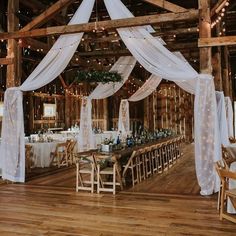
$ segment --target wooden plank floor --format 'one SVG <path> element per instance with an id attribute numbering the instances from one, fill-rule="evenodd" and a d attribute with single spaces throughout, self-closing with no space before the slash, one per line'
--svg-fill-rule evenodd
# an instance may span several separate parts
<path id="1" fill-rule="evenodd" d="M 25 235 L 68 236 L 72 235 L 85 236 L 118 236 L 122 235 L 126 236 L 137 235 L 141 236 L 176 235 L 200 235 L 204 236 L 217 235 L 236 235 L 236 224 L 226 221 L 220 221 L 216 207 L 217 202 L 216 196 L 204 197 L 197 195 L 200 189 L 196 184 L 196 179 L 194 170 L 193 151 L 193 147 L 190 145 L 185 148 L 185 155 L 176 165 L 163 175 L 159 175 L 141 184 L 121 192 L 114 196 L 111 194 L 92 194 L 85 192 L 81 192 L 77 193 L 74 191 L 75 169 L 71 168 L 48 176 L 44 176 L 38 179 L 34 179 L 25 184 L 8 184 L 0 185 L 0 236 Z M 152 182 L 156 182 L 152 186 Z"/>
<path id="2" fill-rule="evenodd" d="M 235 235 L 236 229 L 236 225 L 227 221 L 220 221 L 216 210 L 216 203 L 215 199 L 197 196 L 182 196 L 150 194 L 124 193 L 120 192 L 115 197 L 110 194 L 92 194 L 81 192 L 77 193 L 70 188 L 43 186 L 38 186 L 10 184 L 0 186 L 0 236 L 23 235 L 48 235 L 46 236 L 71 235 L 108 236 L 112 235 L 117 236 L 123 235 L 127 236 L 134 235 L 151 235 L 155 236 L 160 235 Z"/>
<path id="3" fill-rule="evenodd" d="M 151 193 L 177 194 L 199 195 L 200 189 L 197 180 L 195 169 L 194 152 L 194 148 L 193 144 L 189 144 L 184 147 L 183 151 L 184 155 L 180 158 L 176 164 L 167 171 L 162 174 L 156 174 L 130 189 L 128 191 L 134 192 Z"/>

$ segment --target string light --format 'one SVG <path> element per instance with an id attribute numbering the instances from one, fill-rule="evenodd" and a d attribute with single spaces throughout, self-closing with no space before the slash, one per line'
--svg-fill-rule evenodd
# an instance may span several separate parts
<path id="1" fill-rule="evenodd" d="M 215 19 L 211 24 L 211 28 L 214 28 L 215 25 L 221 22 L 222 19 L 225 15 L 225 11 L 226 11 L 225 7 L 228 7 L 230 3 L 228 2 L 231 0 L 226 0 L 228 1 L 223 2 L 215 11 L 217 15 L 216 14 Z"/>

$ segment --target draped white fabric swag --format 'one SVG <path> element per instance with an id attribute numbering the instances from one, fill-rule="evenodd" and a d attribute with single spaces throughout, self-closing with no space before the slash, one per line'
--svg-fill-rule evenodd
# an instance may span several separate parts
<path id="1" fill-rule="evenodd" d="M 225 97 L 225 99 L 226 113 L 228 128 L 228 133 L 229 137 L 233 138 L 234 136 L 233 120 L 233 110 L 232 103 L 230 97 Z"/>
<path id="2" fill-rule="evenodd" d="M 122 138 L 123 136 L 125 139 L 130 130 L 130 124 L 129 119 L 130 121 L 129 112 L 129 103 L 127 99 L 122 99 L 120 103 L 119 112 L 118 127 L 118 131 L 121 131 Z"/>
<path id="3" fill-rule="evenodd" d="M 211 75 L 199 74 L 191 68 L 187 63 L 164 47 L 159 40 L 155 39 L 146 29 L 146 27 L 130 27 L 117 29 L 120 36 L 134 57 L 143 67 L 154 75 L 169 80 L 174 81 L 183 86 L 188 91 L 194 91 L 195 95 L 194 118 L 195 116 L 195 155 L 196 169 L 198 181 L 201 188 L 201 194 L 206 195 L 213 193 L 215 189 L 215 176 L 213 162 L 219 160 L 220 156 L 219 127 L 217 117 L 217 110 L 215 94 L 214 83 Z M 29 77 L 21 87 L 7 90 L 5 94 L 5 109 L 3 121 L 2 146 L 1 158 L 3 159 L 3 177 L 13 181 L 24 181 L 24 154 L 23 129 L 22 94 L 20 91 L 26 91 L 39 88 L 50 82 L 62 72 L 68 63 L 77 47 L 82 36 L 82 34 L 77 34 L 61 36 L 54 46 L 35 70 Z M 133 16 L 120 0 L 104 0 L 107 9 L 112 19 L 119 19 Z M 70 23 L 87 23 L 95 0 L 84 0 Z M 17 135 L 17 140 L 13 137 L 14 131 L 18 131 Z M 17 113 L 20 117 L 20 120 L 14 119 Z M 11 153 L 7 151 L 8 147 L 12 147 Z M 90 104 L 87 100 L 86 104 Z"/>
<path id="4" fill-rule="evenodd" d="M 218 190 L 215 185 L 216 181 L 216 175 L 214 171 L 214 161 L 220 160 L 220 145 L 217 115 L 217 109 L 214 84 L 212 76 L 204 74 L 199 75 L 196 71 L 189 67 L 189 64 L 185 62 L 167 49 L 160 43 L 146 30 L 140 27 L 131 27 L 127 28 L 119 28 L 117 31 L 131 53 L 144 68 L 153 74 L 162 78 L 184 84 L 183 82 L 187 82 L 188 88 L 192 90 L 191 85 L 195 85 L 194 89 L 195 97 L 194 118 L 195 116 L 195 152 L 196 172 L 202 195 L 208 195 Z M 104 0 L 107 9 L 112 19 L 119 19 L 133 16 L 120 0 Z"/>
<path id="5" fill-rule="evenodd" d="M 114 82 L 106 83 L 107 84 L 99 83 L 98 85 L 94 90 L 89 96 L 82 99 L 81 114 L 82 119 L 80 121 L 80 131 L 77 137 L 78 143 L 78 147 L 79 151 L 83 151 L 95 148 L 96 146 L 95 140 L 92 129 L 92 115 L 91 111 L 92 107 L 91 99 L 103 99 L 108 97 L 112 95 L 118 91 L 123 85 L 127 80 L 133 69 L 136 63 L 135 57 L 130 56 L 126 56 L 124 57 L 120 57 L 109 71 L 114 71 L 120 74 L 122 78 L 122 81 L 113 83 Z"/>
<path id="6" fill-rule="evenodd" d="M 71 59 L 81 40 L 83 33 L 79 33 L 75 34 L 71 34 L 60 36 L 53 46 L 44 58 L 23 84 L 19 87 L 7 89 L 4 96 L 4 112 L 2 126 L 2 131 L 1 138 L 2 136 L 0 157 L 2 168 L 2 178 L 17 182 L 24 182 L 25 178 L 25 158 L 24 125 L 22 101 L 22 91 L 29 91 L 37 89 L 49 83 L 57 77 L 64 70 Z M 87 23 L 90 17 L 94 4 L 94 0 L 84 0 L 74 15 L 69 24 Z"/>
<path id="7" fill-rule="evenodd" d="M 222 92 L 216 91 L 217 110 L 218 116 L 219 125 L 220 135 L 221 142 L 224 146 L 228 146 L 229 145 L 229 141 L 228 124 L 226 114 L 226 109 L 224 93 Z"/>

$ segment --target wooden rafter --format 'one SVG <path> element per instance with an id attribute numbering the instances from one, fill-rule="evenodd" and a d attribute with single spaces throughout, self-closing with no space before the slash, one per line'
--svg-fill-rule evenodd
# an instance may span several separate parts
<path id="1" fill-rule="evenodd" d="M 34 51 L 38 51 L 44 54 L 45 53 L 49 50 L 49 46 L 45 43 L 41 42 L 41 41 L 30 38 L 26 38 L 21 40 L 23 41 L 20 43 L 21 48 L 22 47 L 28 48 L 27 47 Z"/>
<path id="2" fill-rule="evenodd" d="M 58 0 L 56 3 L 51 6 L 38 16 L 35 18 L 33 20 L 20 30 L 21 31 L 28 31 L 35 28 L 40 26 L 47 22 L 48 21 L 65 7 L 74 2 L 76 0 Z"/>
<path id="3" fill-rule="evenodd" d="M 175 13 L 183 12 L 187 11 L 187 9 L 179 6 L 168 1 L 164 0 L 143 0 L 146 2 L 150 3 L 154 5 L 162 8 Z"/>
<path id="4" fill-rule="evenodd" d="M 40 1 L 36 0 L 20 0 L 20 3 L 29 8 L 33 10 L 33 12 L 37 13 L 40 12 L 44 11 L 47 7 L 47 6 Z M 60 24 L 64 24 L 65 22 L 64 18 L 63 17 L 59 15 L 55 15 L 53 18 L 56 22 Z"/>
<path id="5" fill-rule="evenodd" d="M 198 19 L 198 10 L 189 10 L 188 12 L 178 13 L 171 13 L 152 15 L 121 19 L 116 20 L 102 21 L 97 22 L 97 27 L 100 28 L 110 29 L 136 26 L 152 24 L 157 24 L 174 21 L 189 20 L 194 20 Z M 0 35 L 0 39 L 6 39 L 32 37 L 36 37 L 52 35 L 69 34 L 73 33 L 86 32 L 90 32 L 94 30 L 95 26 L 94 22 L 90 23 L 73 25 L 60 26 L 37 29 L 25 32 L 1 33 Z"/>
<path id="6" fill-rule="evenodd" d="M 236 45 L 236 36 L 223 36 L 221 37 L 204 38 L 200 38 L 198 41 L 198 47 L 206 47 L 221 46 Z"/>
<path id="7" fill-rule="evenodd" d="M 11 58 L 0 58 L 0 65 L 8 65 L 13 63 L 13 59 Z"/>
<path id="8" fill-rule="evenodd" d="M 217 12 L 218 14 L 217 9 L 221 8 L 221 6 L 223 6 L 227 0 L 218 0 L 218 1 L 211 10 L 211 16 L 214 16 Z"/>
<path id="9" fill-rule="evenodd" d="M 188 27 L 190 28 L 185 28 L 173 30 L 169 30 L 164 32 L 158 32 L 150 33 L 154 36 L 172 35 L 185 34 L 189 34 L 198 33 L 198 28 L 196 27 Z M 110 42 L 122 39 L 117 35 L 118 36 L 112 35 L 110 36 L 98 38 L 94 38 L 90 37 L 88 38 L 84 38 L 84 42 L 92 42 L 96 43 L 103 42 Z"/>
<path id="10" fill-rule="evenodd" d="M 130 53 L 128 49 L 121 49 L 119 50 L 103 50 L 88 52 L 79 52 L 74 54 L 76 55 L 74 56 L 79 55 L 82 57 L 97 57 L 102 56 L 100 57 L 113 56 L 117 56 L 115 55 L 123 56 L 130 55 Z M 197 46 L 197 42 L 191 42 L 189 43 L 175 43 L 169 44 L 168 43 L 167 48 L 175 50 L 186 49 L 192 48 L 196 48 Z"/>

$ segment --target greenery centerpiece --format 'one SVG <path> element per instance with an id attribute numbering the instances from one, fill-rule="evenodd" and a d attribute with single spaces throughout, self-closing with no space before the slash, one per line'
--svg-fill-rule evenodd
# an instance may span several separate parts
<path id="1" fill-rule="evenodd" d="M 115 82 L 121 82 L 122 80 L 122 79 L 121 75 L 117 72 L 98 71 L 78 71 L 74 81 L 78 83 L 87 82 L 87 83 L 98 82 L 104 83 Z"/>

